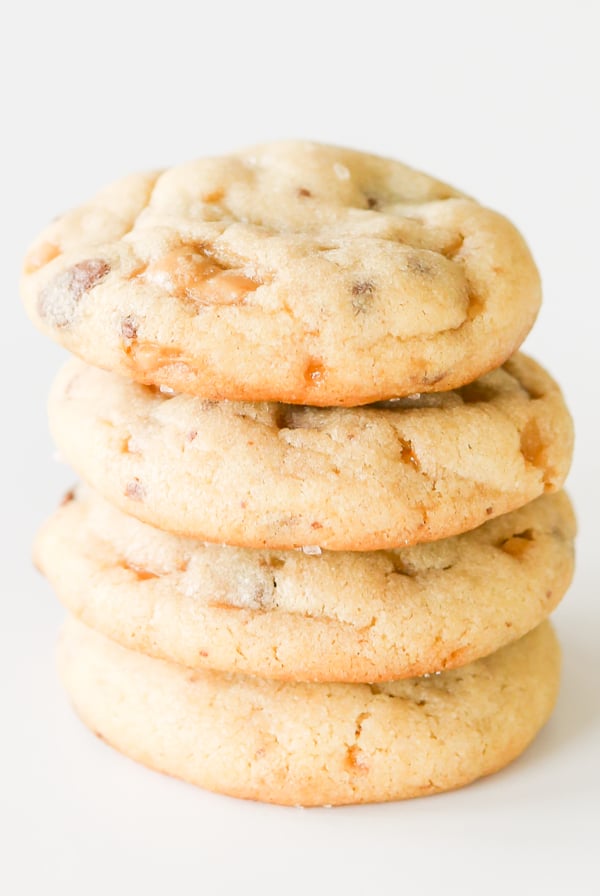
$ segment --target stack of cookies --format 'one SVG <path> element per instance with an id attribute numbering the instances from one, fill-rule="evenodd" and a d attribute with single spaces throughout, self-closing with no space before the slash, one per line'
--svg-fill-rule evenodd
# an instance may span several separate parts
<path id="1" fill-rule="evenodd" d="M 562 488 L 572 453 L 572 424 L 557 385 L 538 364 L 516 351 L 535 320 L 540 301 L 539 277 L 527 247 L 510 222 L 452 188 L 397 162 L 332 147 L 289 141 L 124 179 L 50 225 L 27 256 L 23 290 L 30 316 L 42 330 L 74 353 L 51 389 L 50 422 L 59 450 L 83 480 L 37 537 L 36 560 L 70 613 L 60 646 L 61 674 L 78 714 L 100 737 L 137 760 L 215 791 L 284 804 L 318 805 L 399 799 L 458 787 L 502 767 L 521 752 L 548 718 L 558 692 L 559 650 L 547 617 L 566 591 L 572 574 L 573 512 Z"/>

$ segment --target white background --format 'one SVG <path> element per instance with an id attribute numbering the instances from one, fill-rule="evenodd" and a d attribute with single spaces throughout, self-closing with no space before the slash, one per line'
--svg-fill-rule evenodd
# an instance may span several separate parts
<path id="1" fill-rule="evenodd" d="M 600 735 L 597 510 L 600 500 L 598 417 L 599 314 L 598 63 L 599 3 L 590 2 L 487 2 L 245 3 L 67 3 L 13 3 L 2 33 L 3 132 L 2 297 L 2 528 L 3 574 L 1 746 L 2 758 L 0 891 L 7 894 L 102 893 L 436 893 L 573 892 L 600 893 L 597 867 Z M 460 792 L 403 804 L 333 810 L 284 810 L 210 795 L 138 768 L 97 741 L 76 722 L 54 677 L 53 644 L 62 611 L 28 560 L 32 534 L 74 476 L 54 461 L 45 423 L 45 393 L 63 354 L 33 330 L 21 310 L 17 294 L 18 270 L 26 245 L 51 218 L 119 175 L 271 138 L 296 135 L 392 155 L 447 180 L 511 216 L 529 240 L 543 275 L 546 303 L 526 347 L 560 379 L 577 422 L 577 450 L 569 485 L 581 519 L 576 582 L 555 618 L 564 648 L 564 684 L 555 717 L 528 753 L 505 772 Z"/>

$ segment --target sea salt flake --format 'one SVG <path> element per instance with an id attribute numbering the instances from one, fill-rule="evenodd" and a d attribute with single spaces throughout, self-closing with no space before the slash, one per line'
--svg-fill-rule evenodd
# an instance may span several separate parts
<path id="1" fill-rule="evenodd" d="M 333 166 L 334 173 L 339 180 L 345 181 L 350 179 L 350 172 L 348 168 L 344 165 L 336 162 Z"/>

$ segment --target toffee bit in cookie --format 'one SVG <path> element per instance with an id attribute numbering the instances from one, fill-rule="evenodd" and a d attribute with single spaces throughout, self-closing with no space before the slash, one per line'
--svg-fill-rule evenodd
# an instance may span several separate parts
<path id="1" fill-rule="evenodd" d="M 225 194 L 225 190 L 221 188 L 217 188 L 212 191 L 201 196 L 202 201 L 208 204 L 216 203 L 220 201 L 224 198 Z"/>
<path id="2" fill-rule="evenodd" d="M 121 564 L 122 568 L 133 573 L 138 581 L 144 581 L 159 578 L 159 573 L 152 572 L 146 568 L 126 559 L 124 559 Z"/>
<path id="3" fill-rule="evenodd" d="M 38 298 L 38 314 L 52 325 L 58 328 L 66 327 L 71 324 L 76 313 L 81 298 L 103 280 L 110 270 L 108 263 L 101 259 L 89 259 L 73 266 L 69 269 L 57 275 L 41 293 Z"/>
<path id="4" fill-rule="evenodd" d="M 377 209 L 378 204 L 378 200 L 376 198 L 372 197 L 367 197 L 366 201 L 367 203 L 367 207 L 369 210 L 373 210 Z"/>
<path id="5" fill-rule="evenodd" d="M 163 289 L 169 294 L 177 298 L 193 300 L 199 304 L 231 305 L 243 303 L 246 297 L 260 287 L 264 282 L 260 279 L 248 276 L 243 270 L 226 267 L 214 258 L 204 245 L 179 246 L 150 264 L 141 276 L 145 280 Z"/>
<path id="6" fill-rule="evenodd" d="M 355 744 L 347 749 L 347 753 L 346 764 L 349 769 L 359 772 L 368 772 L 369 767 L 364 757 L 364 754 Z"/>
<path id="7" fill-rule="evenodd" d="M 136 501 L 143 501 L 146 495 L 145 489 L 142 484 L 139 478 L 135 477 L 126 484 L 124 492 L 125 496 Z"/>
<path id="8" fill-rule="evenodd" d="M 311 191 L 303 187 L 302 187 L 297 190 L 297 195 L 301 198 L 312 198 L 312 194 Z"/>
<path id="9" fill-rule="evenodd" d="M 134 438 L 130 436 L 122 442 L 122 453 L 127 454 L 132 454 L 141 455 L 142 453 L 141 448 L 139 444 Z"/>
<path id="10" fill-rule="evenodd" d="M 532 418 L 525 426 L 521 432 L 520 449 L 523 457 L 526 462 L 540 468 L 545 464 L 546 447 L 536 420 Z"/>
<path id="11" fill-rule="evenodd" d="M 156 343 L 133 340 L 128 348 L 126 353 L 131 363 L 137 366 L 145 373 L 149 372 L 156 376 L 159 368 L 176 364 L 184 365 L 185 361 L 176 347 L 162 346 Z"/>
<path id="12" fill-rule="evenodd" d="M 401 452 L 401 459 L 404 463 L 412 465 L 416 470 L 420 469 L 419 461 L 413 450 L 413 446 L 411 441 L 400 438 Z"/>
<path id="13" fill-rule="evenodd" d="M 281 557 L 277 555 L 271 555 L 268 560 L 267 565 L 272 569 L 280 569 L 284 567 L 286 561 Z M 276 582 L 274 579 L 274 584 L 276 588 Z"/>
<path id="14" fill-rule="evenodd" d="M 304 378 L 307 383 L 319 386 L 325 378 L 325 369 L 323 365 L 317 361 L 312 360 L 305 366 Z"/>
<path id="15" fill-rule="evenodd" d="M 60 505 L 62 507 L 72 502 L 75 498 L 75 489 L 73 488 L 66 492 L 61 500 Z"/>
<path id="16" fill-rule="evenodd" d="M 519 558 L 526 552 L 530 543 L 535 540 L 532 529 L 530 529 L 517 533 L 501 542 L 498 546 L 502 551 L 509 554 L 514 557 Z"/>
<path id="17" fill-rule="evenodd" d="M 257 290 L 262 281 L 255 280 L 243 274 L 236 273 L 232 271 L 226 271 L 209 280 L 203 293 L 204 301 L 211 304 L 232 305 L 242 303 L 249 294 Z"/>
<path id="18" fill-rule="evenodd" d="M 132 341 L 137 338 L 139 324 L 134 315 L 129 315 L 121 321 L 120 328 L 121 334 L 125 340 Z"/>

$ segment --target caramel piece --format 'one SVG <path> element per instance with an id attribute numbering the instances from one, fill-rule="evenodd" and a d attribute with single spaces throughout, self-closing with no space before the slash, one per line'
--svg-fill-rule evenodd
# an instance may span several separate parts
<path id="1" fill-rule="evenodd" d="M 169 252 L 164 256 L 149 264 L 142 276 L 147 280 L 165 289 L 169 294 L 182 299 L 187 298 L 202 304 L 230 305 L 242 303 L 248 294 L 255 291 L 262 283 L 245 275 L 242 271 L 224 268 L 219 262 L 197 247 L 183 246 Z"/>

